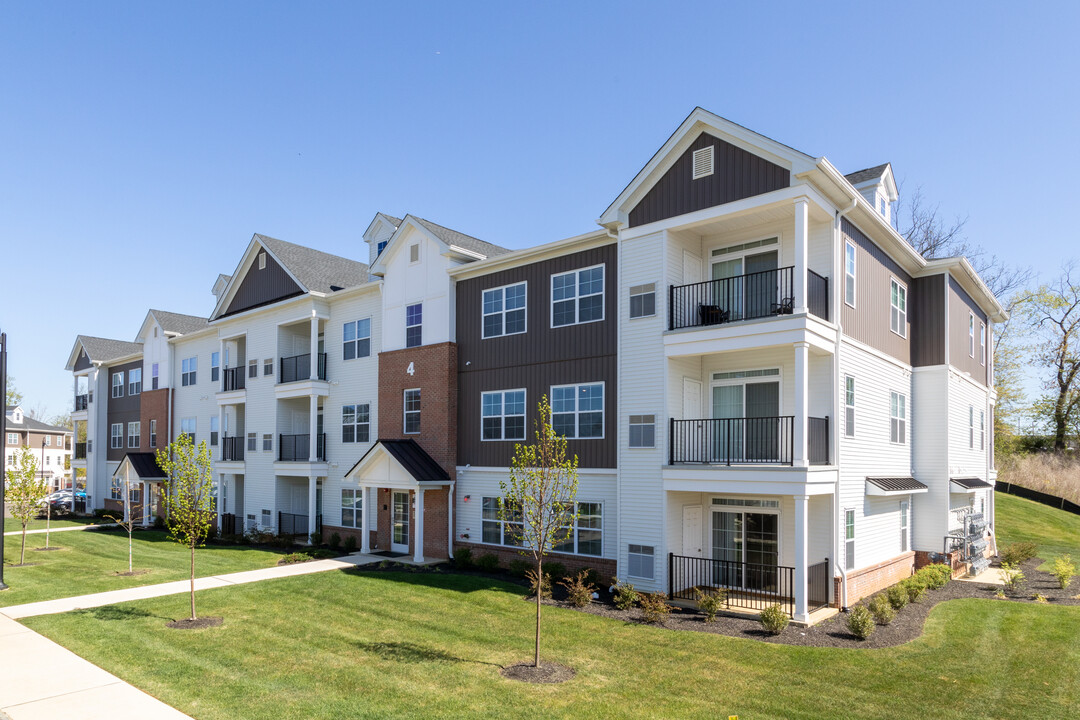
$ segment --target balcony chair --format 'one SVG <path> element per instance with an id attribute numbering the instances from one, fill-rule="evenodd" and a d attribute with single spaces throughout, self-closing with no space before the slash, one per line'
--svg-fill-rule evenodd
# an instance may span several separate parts
<path id="1" fill-rule="evenodd" d="M 793 314 L 793 310 L 794 296 L 782 298 L 779 302 L 772 303 L 772 314 L 776 315 Z"/>
<path id="2" fill-rule="evenodd" d="M 699 306 L 699 313 L 701 325 L 705 326 L 710 325 L 721 324 L 729 321 L 730 311 L 721 309 L 719 305 L 707 305 L 703 304 Z"/>

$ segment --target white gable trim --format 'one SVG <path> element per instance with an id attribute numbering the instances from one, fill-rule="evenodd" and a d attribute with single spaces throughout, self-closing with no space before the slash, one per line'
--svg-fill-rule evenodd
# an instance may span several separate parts
<path id="1" fill-rule="evenodd" d="M 401 238 L 408 234 L 409 229 L 416 231 L 436 245 L 441 255 L 449 255 L 456 252 L 461 253 L 467 252 L 460 249 L 456 250 L 444 242 L 416 220 L 414 216 L 407 214 L 395 231 L 389 238 L 385 247 L 369 270 L 372 275 L 384 275 L 387 269 L 387 261 L 393 254 L 397 252 L 401 243 Z"/>
<path id="2" fill-rule="evenodd" d="M 418 482 L 393 455 L 378 443 L 345 475 L 345 480 L 353 481 L 364 487 L 381 487 L 410 490 L 421 488 L 439 487 L 449 485 L 451 481 L 432 481 Z"/>
<path id="3" fill-rule="evenodd" d="M 373 236 L 373 231 L 380 225 L 384 225 L 390 228 L 391 231 L 396 230 L 398 226 L 394 225 L 386 214 L 382 212 L 377 212 L 362 235 L 366 242 L 370 243 Z"/>

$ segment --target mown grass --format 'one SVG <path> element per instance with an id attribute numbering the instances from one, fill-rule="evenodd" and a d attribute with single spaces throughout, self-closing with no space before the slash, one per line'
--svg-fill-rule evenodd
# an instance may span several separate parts
<path id="1" fill-rule="evenodd" d="M 113 521 L 106 518 L 88 517 L 74 517 L 62 519 L 58 519 L 54 517 L 51 521 L 51 528 L 71 527 L 92 524 L 109 523 Z M 12 518 L 4 518 L 4 533 L 22 531 L 21 523 L 18 519 Z M 34 519 L 27 525 L 27 530 L 43 530 L 46 526 L 46 519 Z"/>
<path id="2" fill-rule="evenodd" d="M 25 624 L 199 720 L 243 718 L 514 717 L 633 718 L 721 717 L 760 718 L 1073 718 L 1080 703 L 1080 608 L 979 600 L 954 600 L 933 609 L 922 637 L 904 646 L 881 650 L 805 648 L 635 625 L 565 609 L 545 609 L 543 657 L 576 668 L 577 677 L 559 686 L 525 685 L 501 678 L 498 667 L 531 658 L 534 606 L 522 600 L 520 587 L 481 578 L 440 574 L 340 571 L 200 592 L 200 614 L 224 616 L 223 627 L 196 631 L 166 630 L 165 620 L 186 616 L 186 597 L 171 597 L 27 620 Z"/>
<path id="3" fill-rule="evenodd" d="M 117 571 L 127 571 L 128 544 L 125 532 L 92 530 L 51 534 L 50 546 L 63 548 L 57 551 L 41 552 L 33 550 L 44 546 L 45 534 L 26 535 L 26 567 L 13 567 L 12 563 L 18 563 L 21 537 L 5 536 L 4 561 L 4 579 L 10 589 L 0 592 L 0 607 L 183 579 L 189 577 L 189 555 L 187 549 L 168 539 L 165 532 L 149 530 L 134 533 L 133 566 L 136 570 L 151 570 L 144 574 L 127 577 L 115 575 Z M 273 566 L 282 555 L 279 551 L 241 547 L 207 546 L 196 551 L 196 573 L 199 577 Z"/>
<path id="4" fill-rule="evenodd" d="M 1038 555 L 1044 562 L 1040 569 L 1047 569 L 1056 557 L 1062 554 L 1071 554 L 1075 561 L 1080 562 L 1080 515 L 1064 512 L 1033 501 L 999 492 L 995 493 L 997 538 L 999 551 L 1012 542 L 1030 541 L 1038 544 Z"/>

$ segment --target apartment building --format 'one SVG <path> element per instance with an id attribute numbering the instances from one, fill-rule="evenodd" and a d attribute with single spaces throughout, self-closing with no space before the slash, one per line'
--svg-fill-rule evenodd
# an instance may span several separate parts
<path id="1" fill-rule="evenodd" d="M 76 420 L 87 423 L 87 442 L 109 443 L 87 467 L 97 505 L 134 483 L 151 497 L 158 479 L 144 454 L 185 432 L 213 447 L 221 528 L 354 535 L 362 551 L 441 559 L 461 545 L 510 560 L 519 550 L 495 507 L 516 443 L 531 439 L 540 396 L 550 398 L 553 422 L 579 460 L 578 520 L 554 555 L 569 568 L 588 567 L 685 599 L 701 584 L 727 587 L 734 604 L 780 603 L 800 622 L 825 605 L 845 606 L 905 576 L 936 554 L 954 550 L 953 561 L 977 564 L 993 539 L 992 331 L 1005 312 L 964 258 L 926 260 L 911 249 L 890 223 L 897 189 L 888 163 L 845 175 L 830 164 L 697 108 L 603 213 L 594 232 L 513 251 L 416 217 L 377 213 L 363 235 L 365 263 L 254 235 L 232 273 L 215 279 L 213 310 L 204 318 L 150 311 L 134 343 L 79 337 L 68 363 L 76 378 Z M 133 372 L 153 385 L 132 393 Z"/>
<path id="2" fill-rule="evenodd" d="M 14 453 L 18 447 L 29 448 L 33 453 L 38 466 L 38 476 L 47 481 L 51 491 L 56 491 L 70 486 L 71 477 L 70 460 L 72 453 L 72 431 L 65 428 L 44 423 L 25 414 L 21 405 L 5 406 L 6 420 L 6 436 L 4 440 L 4 468 L 12 468 L 15 463 Z"/>

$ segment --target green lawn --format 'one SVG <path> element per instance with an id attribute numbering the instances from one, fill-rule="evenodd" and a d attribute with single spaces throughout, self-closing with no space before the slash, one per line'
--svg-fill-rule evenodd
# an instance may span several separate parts
<path id="1" fill-rule="evenodd" d="M 1080 563 L 1080 516 L 1054 509 L 1040 503 L 999 492 L 995 493 L 997 533 L 999 551 L 1011 542 L 1028 541 L 1035 542 L 1039 547 L 1038 556 L 1045 561 L 1041 569 L 1048 569 L 1050 563 L 1060 554 L 1071 554 L 1074 560 Z"/>
<path id="2" fill-rule="evenodd" d="M 182 579 L 189 577 L 189 554 L 185 548 L 167 538 L 163 531 L 137 531 L 134 536 L 134 568 L 149 569 L 149 573 L 128 577 L 115 576 L 115 571 L 127 571 L 127 535 L 122 532 L 85 531 L 58 533 L 51 536 L 50 545 L 64 548 L 58 551 L 36 552 L 31 549 L 44 546 L 45 534 L 27 535 L 26 562 L 35 564 L 28 567 L 13 567 L 9 564 L 19 562 L 20 536 L 5 536 L 4 578 L 10 589 L 0 592 L 0 607 Z M 196 573 L 202 576 L 273 566 L 280 556 L 280 552 L 246 547 L 227 547 L 209 546 L 196 552 Z"/>
<path id="3" fill-rule="evenodd" d="M 75 517 L 61 520 L 53 518 L 51 522 L 51 528 L 79 526 L 90 524 L 108 523 L 113 522 L 107 519 L 92 517 Z M 4 533 L 8 532 L 21 531 L 21 522 L 14 518 L 4 518 Z M 30 522 L 27 528 L 29 530 L 45 529 L 47 522 L 43 519 L 39 520 L 35 519 Z"/>
<path id="4" fill-rule="evenodd" d="M 952 601 L 933 609 L 922 637 L 901 647 L 875 651 L 804 648 L 633 625 L 565 609 L 546 609 L 544 657 L 575 667 L 578 676 L 562 686 L 523 685 L 500 677 L 498 666 L 531 658 L 533 606 L 521 600 L 521 588 L 489 580 L 455 575 L 340 571 L 200 592 L 200 614 L 224 616 L 223 627 L 197 631 L 166 630 L 165 620 L 186 617 L 187 597 L 177 596 L 27 620 L 25 624 L 199 720 L 243 718 L 492 717 L 605 717 L 876 718 L 1074 718 L 1080 702 L 1080 608 L 979 600 Z"/>

